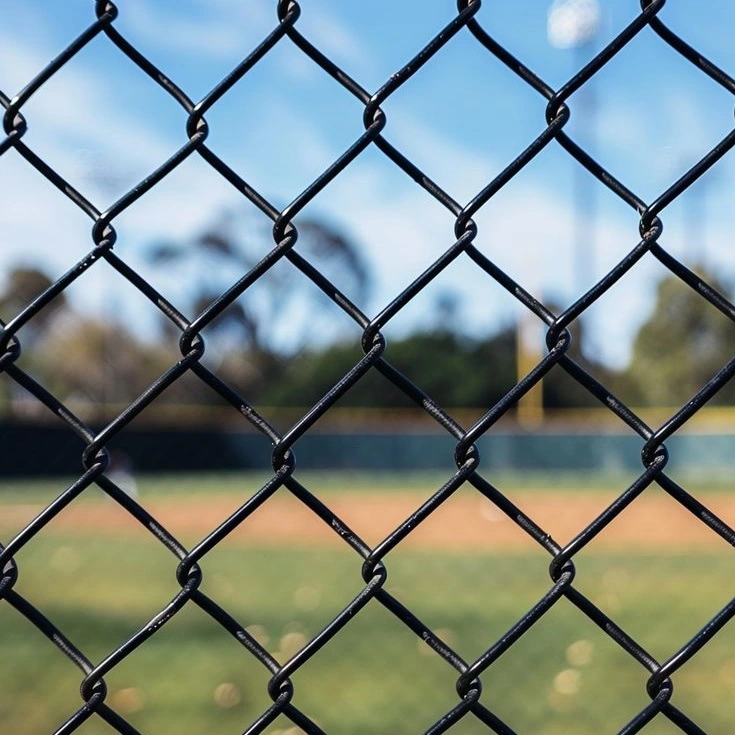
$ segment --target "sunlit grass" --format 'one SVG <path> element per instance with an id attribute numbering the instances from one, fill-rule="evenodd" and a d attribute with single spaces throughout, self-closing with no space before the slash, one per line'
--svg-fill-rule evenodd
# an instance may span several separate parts
<path id="1" fill-rule="evenodd" d="M 519 735 L 586 735 L 591 732 L 615 733 L 648 701 L 645 691 L 646 671 L 568 602 L 562 599 L 526 636 L 483 675 L 483 702 L 509 723 Z M 294 703 L 331 733 L 421 733 L 456 703 L 456 672 L 374 600 L 294 676 Z M 143 733 L 239 733 L 269 706 L 266 668 L 192 603 L 107 676 L 109 702 Z M 21 574 L 15 589 L 46 614 L 96 664 L 166 605 L 179 588 L 175 578 L 177 559 L 152 539 L 106 536 L 80 538 L 42 534 L 16 555 Z M 332 550 L 241 548 L 225 542 L 202 561 L 203 588 L 283 662 L 323 628 L 363 586 L 360 557 L 338 545 Z M 389 577 L 385 586 L 470 663 L 511 626 L 551 587 L 545 554 L 506 555 L 403 551 L 400 547 L 386 558 Z M 576 585 L 655 655 L 665 659 L 694 634 L 732 596 L 732 558 L 724 553 L 678 556 L 585 553 L 579 558 Z M 25 735 L 53 732 L 79 705 L 80 672 L 7 603 L 0 603 L 0 705 L 4 732 Z M 675 700 L 709 733 L 729 732 L 733 721 L 730 693 L 735 682 L 735 627 L 729 626 L 675 676 Z M 489 732 L 470 716 L 452 731 L 467 735 Z M 656 735 L 673 735 L 677 730 L 660 718 L 644 731 Z M 104 735 L 112 731 L 93 717 L 79 732 Z M 279 720 L 268 732 L 288 731 L 291 723 Z"/>

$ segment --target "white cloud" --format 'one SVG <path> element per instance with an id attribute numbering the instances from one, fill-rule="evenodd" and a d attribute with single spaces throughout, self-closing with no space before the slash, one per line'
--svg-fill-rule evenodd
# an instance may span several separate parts
<path id="1" fill-rule="evenodd" d="M 102 72 L 88 66 L 75 65 L 66 68 L 33 96 L 24 110 L 29 127 L 23 141 L 102 210 L 165 161 L 186 139 L 168 139 L 150 130 L 117 100 L 106 83 Z M 0 216 L 3 244 L 0 260 L 4 268 L 21 261 L 46 266 L 58 276 L 92 249 L 91 220 L 38 172 L 12 149 L 0 158 L 0 176 L 4 182 Z M 144 197 L 120 217 L 120 232 L 126 236 L 118 242 L 117 251 L 125 258 L 142 243 L 157 237 L 182 238 L 204 225 L 220 207 L 237 195 L 225 186 L 195 186 L 180 176 L 171 176 L 159 191 Z M 46 64 L 47 49 L 20 45 L 8 34 L 0 33 L 0 47 L 5 61 L 19 74 L 29 78 Z M 100 281 L 88 273 L 85 282 L 87 287 L 74 295 L 84 303 L 100 303 Z M 86 113 L 91 105 L 96 112 L 94 117 Z"/>
<path id="2" fill-rule="evenodd" d="M 454 242 L 454 217 L 403 174 L 390 173 L 391 163 L 372 160 L 353 164 L 332 184 L 319 201 L 320 208 L 351 231 L 363 246 L 376 280 L 370 315 L 382 309 Z M 552 182 L 523 174 L 496 197 L 475 216 L 479 231 L 475 246 L 532 293 L 547 301 L 551 297 L 566 309 L 581 293 L 580 285 L 574 283 L 573 244 L 575 212 L 573 202 Z M 648 256 L 592 308 L 586 318 L 592 337 L 587 344 L 603 360 L 621 367 L 628 360 L 632 335 L 651 309 L 651 278 L 661 275 L 660 267 Z M 432 299 L 443 289 L 462 294 L 461 325 L 479 335 L 515 318 L 523 307 L 468 259 L 462 257 L 450 265 L 428 292 L 405 310 L 409 318 L 400 320 L 403 329 L 431 320 Z M 473 194 L 499 170 L 497 164 L 413 121 L 402 120 L 400 138 L 411 137 L 423 152 L 426 169 L 437 169 L 439 181 L 452 193 L 461 190 Z M 596 223 L 596 266 L 584 288 L 588 288 L 638 243 L 637 217 L 602 210 Z"/>
<path id="3" fill-rule="evenodd" d="M 172 3 L 165 10 L 162 4 L 146 0 L 128 0 L 121 8 L 120 20 L 125 22 L 135 33 L 137 37 L 160 48 L 166 48 L 182 55 L 203 56 L 210 59 L 238 59 L 250 51 L 254 43 L 264 37 L 278 23 L 275 14 L 268 15 L 264 4 L 238 2 L 234 0 L 181 0 L 189 7 L 184 11 Z"/>
<path id="4" fill-rule="evenodd" d="M 716 107 L 706 103 L 706 98 L 695 98 L 691 86 L 683 85 L 675 90 L 662 84 L 658 106 L 654 111 L 633 103 L 618 92 L 602 97 L 597 115 L 586 124 L 592 129 L 576 139 L 615 176 L 644 200 L 653 201 L 733 128 L 731 110 L 726 104 Z M 717 164 L 721 168 L 730 164 Z"/>
<path id="5" fill-rule="evenodd" d="M 427 123 L 409 114 L 391 111 L 387 112 L 387 122 L 384 132 L 386 138 L 413 161 L 431 178 L 461 204 L 466 204 L 487 184 L 500 169 L 499 163 L 485 153 L 481 152 L 457 139 L 449 137 L 436 131 Z"/>
<path id="6" fill-rule="evenodd" d="M 356 75 L 358 79 L 366 74 L 370 67 L 370 54 L 359 36 L 335 15 L 324 7 L 316 5 L 303 6 L 301 15 L 297 22 L 297 29 L 324 54 L 346 69 L 351 75 Z"/>
<path id="7" fill-rule="evenodd" d="M 375 315 L 454 242 L 454 217 L 375 149 L 354 162 L 318 197 L 309 213 L 321 211 L 353 233 L 363 245 L 377 284 L 369 307 Z M 74 64 L 34 97 L 29 107 L 29 144 L 36 146 L 85 190 L 104 198 L 110 194 L 94 180 L 100 171 L 116 161 L 123 179 L 114 185 L 125 189 L 162 162 L 183 142 L 173 130 L 171 139 L 146 127 L 134 114 L 121 108 L 100 70 Z M 573 204 L 547 168 L 533 166 L 518 177 L 479 213 L 477 247 L 534 293 L 551 293 L 569 304 L 573 298 L 572 268 Z M 6 184 L 0 210 L 1 264 L 5 266 L 22 257 L 47 259 L 59 273 L 91 247 L 90 221 L 11 150 L 0 159 L 0 177 Z M 240 196 L 204 163 L 193 158 L 121 216 L 119 253 L 125 258 L 143 243 L 162 238 L 182 240 L 209 224 L 223 207 L 241 201 Z M 308 113 L 273 93 L 273 113 L 260 109 L 264 126 L 290 117 L 288 149 L 299 154 L 258 150 L 257 136 L 232 157 L 244 175 L 268 195 L 276 191 L 282 202 L 294 196 L 342 152 Z M 151 0 L 130 2 L 122 8 L 148 40 L 177 49 L 196 30 L 190 53 L 221 59 L 228 54 L 241 55 L 243 45 L 261 39 L 276 21 L 263 13 L 252 19 L 250 5 L 233 0 L 195 0 L 198 7 L 207 8 L 208 22 L 201 27 L 190 14 L 165 14 Z M 506 164 L 414 118 L 389 111 L 385 135 L 460 202 L 465 203 Z M 594 345 L 604 359 L 619 366 L 628 358 L 631 335 L 651 308 L 651 275 L 662 270 L 648 257 L 590 312 Z M 602 121 L 606 150 L 615 152 L 644 149 L 655 136 L 663 167 L 668 143 L 680 142 L 682 126 L 698 141 L 707 122 L 685 101 L 666 103 L 670 123 L 662 130 L 646 131 L 645 122 L 633 108 L 614 108 Z M 516 301 L 464 258 L 440 276 L 441 287 L 463 293 L 462 324 L 480 334 L 517 314 Z M 329 54 L 356 66 L 368 62 L 358 39 L 324 11 L 307 8 L 302 22 L 304 33 Z M 597 277 L 637 244 L 637 218 L 602 209 L 597 218 Z M 11 32 L 0 31 L 4 75 L 12 82 L 30 79 L 54 55 L 46 49 L 18 43 Z M 732 261 L 727 219 L 720 216 L 710 227 L 707 251 Z M 430 293 L 407 309 L 404 328 L 429 321 Z M 98 116 L 92 119 L 84 104 L 69 104 L 69 100 L 93 100 Z M 103 296 L 92 286 L 87 299 Z M 239 35 L 248 21 L 247 42 Z M 283 58 L 306 58 L 297 51 Z M 82 156 L 76 146 L 88 146 Z"/>
<path id="8" fill-rule="evenodd" d="M 65 269 L 75 255 L 80 258 L 92 247 L 91 236 L 92 221 L 70 202 L 12 150 L 0 157 L 0 178 L 3 182 L 3 195 L 0 210 L 0 231 L 2 235 L 2 247 L 0 251 L 0 260 L 4 268 L 17 261 L 44 262 L 51 263 L 55 269 Z"/>
<path id="9" fill-rule="evenodd" d="M 200 232 L 216 220 L 225 208 L 237 205 L 243 198 L 205 162 L 201 160 L 197 154 L 193 154 L 190 158 L 121 215 L 118 221 L 133 240 L 133 245 L 149 243 L 158 240 L 181 242 Z"/>
<path id="10" fill-rule="evenodd" d="M 65 67 L 35 94 L 23 109 L 29 126 L 27 142 L 31 147 L 38 145 L 55 155 L 68 157 L 74 153 L 68 149 L 68 140 L 72 139 L 87 148 L 114 154 L 128 163 L 145 164 L 151 169 L 163 162 L 175 149 L 175 145 L 149 129 L 119 103 L 106 83 L 103 74 L 87 66 L 76 65 Z M 45 65 L 49 53 L 44 49 L 27 47 L 8 34 L 0 32 L 0 44 L 5 62 L 26 80 Z M 105 117 L 102 125 L 99 116 Z M 93 108 L 95 115 L 88 113 Z"/>

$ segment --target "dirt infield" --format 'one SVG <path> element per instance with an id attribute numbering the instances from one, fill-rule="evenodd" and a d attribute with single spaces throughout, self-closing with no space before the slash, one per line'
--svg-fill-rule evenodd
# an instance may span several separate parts
<path id="1" fill-rule="evenodd" d="M 590 549 L 635 551 L 665 548 L 672 551 L 711 550 L 725 549 L 725 542 L 685 509 L 660 491 L 639 498 L 592 542 Z M 510 519 L 479 495 L 461 491 L 415 529 L 403 543 L 406 547 L 521 552 L 537 545 Z M 340 547 L 335 533 L 291 495 L 278 493 L 247 519 L 230 537 L 234 543 L 288 547 L 309 546 Z M 337 514 L 371 546 L 379 543 L 427 498 L 417 492 L 382 492 L 376 493 L 330 494 L 323 499 Z M 513 495 L 513 501 L 559 543 L 564 545 L 600 513 L 614 498 L 610 493 L 528 491 Z M 142 499 L 143 505 L 184 543 L 193 544 L 215 528 L 237 508 L 241 500 L 233 495 Z M 49 524 L 44 534 L 98 534 L 102 532 L 140 536 L 146 531 L 113 502 L 100 497 L 76 501 Z M 0 505 L 0 531 L 7 539 L 42 510 L 40 505 Z M 729 525 L 735 524 L 735 497 L 718 494 L 706 496 L 707 506 Z"/>

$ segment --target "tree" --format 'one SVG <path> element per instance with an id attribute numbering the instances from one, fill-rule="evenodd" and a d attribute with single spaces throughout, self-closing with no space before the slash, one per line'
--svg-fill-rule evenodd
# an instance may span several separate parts
<path id="1" fill-rule="evenodd" d="M 46 387 L 63 400 L 72 400 L 89 406 L 91 414 L 108 404 L 127 404 L 137 396 L 175 361 L 175 357 L 158 345 L 142 341 L 120 324 L 104 322 L 94 318 L 74 316 L 66 319 L 62 328 L 55 330 L 39 341 L 32 357 L 32 369 Z"/>
<path id="2" fill-rule="evenodd" d="M 292 264 L 282 260 L 267 271 L 204 330 L 207 347 L 205 361 L 223 377 L 239 387 L 258 392 L 281 371 L 286 360 L 315 342 L 324 343 L 339 338 L 339 309 L 323 292 Z M 275 245 L 269 231 L 232 212 L 226 212 L 209 227 L 189 241 L 156 243 L 149 251 L 149 261 L 163 268 L 187 289 L 180 297 L 189 317 L 197 315 L 258 263 Z M 331 224 L 312 218 L 301 218 L 296 223 L 299 238 L 294 249 L 356 304 L 363 304 L 371 283 L 368 269 L 355 243 Z"/>
<path id="3" fill-rule="evenodd" d="M 18 335 L 22 350 L 18 365 L 62 401 L 74 400 L 89 407 L 85 414 L 96 414 L 104 404 L 129 402 L 141 392 L 177 358 L 175 350 L 165 351 L 160 345 L 149 343 L 134 336 L 123 325 L 91 316 L 78 315 L 62 292 L 20 328 Z M 0 291 L 0 316 L 6 323 L 14 318 L 37 297 L 52 285 L 53 279 L 41 269 L 22 265 L 11 268 Z M 22 414 L 34 413 L 41 408 L 36 400 L 29 401 L 27 393 L 6 378 L 2 383 L 4 410 Z"/>
<path id="4" fill-rule="evenodd" d="M 0 319 L 5 325 L 18 316 L 23 310 L 52 285 L 53 281 L 45 272 L 38 268 L 26 265 L 16 265 L 9 270 L 0 289 Z M 21 344 L 24 363 L 33 358 L 38 343 L 65 311 L 67 307 L 66 299 L 63 293 L 56 297 L 19 330 L 17 336 Z M 0 404 L 3 413 L 11 410 L 16 400 L 26 394 L 13 382 L 4 377 L 0 382 Z"/>
<path id="5" fill-rule="evenodd" d="M 234 335 L 239 345 L 265 352 L 280 351 L 284 342 L 288 352 L 300 349 L 325 316 L 325 295 L 289 262 L 281 261 L 268 270 L 236 301 L 211 324 L 210 334 Z M 269 232 L 248 222 L 242 223 L 233 212 L 225 212 L 216 222 L 190 240 L 181 243 L 165 242 L 153 245 L 148 254 L 151 262 L 175 271 L 187 288 L 188 306 L 191 316 L 199 313 L 260 261 L 275 245 Z M 298 239 L 295 250 L 354 301 L 360 304 L 366 297 L 370 280 L 367 267 L 355 243 L 333 226 L 316 219 L 305 218 L 297 223 Z M 292 328 L 290 339 L 279 334 L 279 320 L 303 319 L 305 315 L 309 325 L 299 324 L 299 330 Z"/>
<path id="6" fill-rule="evenodd" d="M 638 402 L 637 389 L 632 385 L 627 375 L 599 361 L 591 354 L 592 350 L 584 348 L 590 342 L 585 339 L 585 324 L 581 319 L 577 319 L 569 326 L 572 342 L 566 355 L 599 382 L 615 394 L 628 401 Z M 574 378 L 567 373 L 562 366 L 557 365 L 543 378 L 543 397 L 544 407 L 548 409 L 596 408 L 601 405 L 598 399 Z M 551 305 L 551 312 L 559 313 L 563 310 L 555 305 Z"/>
<path id="7" fill-rule="evenodd" d="M 669 276 L 659 283 L 654 310 L 635 337 L 631 362 L 626 372 L 631 381 L 636 385 L 644 404 L 664 406 L 681 405 L 703 387 L 735 354 L 735 324 L 698 293 L 675 276 Z M 711 401 L 716 404 L 732 404 L 735 400 L 735 383 L 731 381 Z M 723 295 L 727 295 L 728 289 L 710 274 L 702 274 L 703 279 Z"/>
<path id="8" fill-rule="evenodd" d="M 36 298 L 49 288 L 53 282 L 51 278 L 40 269 L 32 266 L 19 265 L 12 268 L 8 273 L 0 293 L 0 319 L 7 323 L 16 316 Z M 27 339 L 34 340 L 67 306 L 66 297 L 61 293 L 40 311 L 33 318 L 24 328 L 24 335 Z"/>
<path id="9" fill-rule="evenodd" d="M 492 406 L 515 382 L 515 330 L 505 328 L 488 339 L 475 339 L 445 330 L 417 332 L 401 339 L 389 340 L 384 356 L 391 364 L 443 406 L 451 408 L 467 407 L 480 408 Z M 305 352 L 290 361 L 281 380 L 271 386 L 263 398 L 268 404 L 282 406 L 311 406 L 346 374 L 361 358 L 362 350 L 356 342 L 341 342 L 322 350 Z M 375 370 L 371 370 L 341 399 L 340 406 L 391 408 L 416 406 L 412 401 Z"/>

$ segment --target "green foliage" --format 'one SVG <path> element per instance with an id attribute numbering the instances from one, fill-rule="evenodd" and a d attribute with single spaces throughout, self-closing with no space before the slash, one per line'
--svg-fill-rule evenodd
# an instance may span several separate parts
<path id="1" fill-rule="evenodd" d="M 171 356 L 157 345 L 140 341 L 122 325 L 105 323 L 94 319 L 80 319 L 67 322 L 62 328 L 48 332 L 35 348 L 33 356 L 33 366 L 38 375 L 43 376 L 45 385 L 62 398 L 74 397 L 80 400 L 111 403 L 129 401 L 141 393 L 153 380 L 171 365 Z"/>
<path id="2" fill-rule="evenodd" d="M 40 269 L 34 267 L 16 266 L 8 272 L 0 297 L 0 318 L 7 322 L 14 317 L 47 289 L 52 285 L 52 279 Z M 34 318 L 36 323 L 44 323 L 59 309 L 65 305 L 65 299 L 63 294 L 58 296 Z"/>
<path id="3" fill-rule="evenodd" d="M 388 362 L 442 405 L 453 407 L 480 407 L 493 405 L 515 383 L 515 330 L 506 329 L 487 339 L 472 339 L 447 331 L 420 332 L 389 342 L 383 356 Z M 281 379 L 267 390 L 263 399 L 265 403 L 280 406 L 301 406 L 313 404 L 344 376 L 360 359 L 363 353 L 358 343 L 340 343 L 318 351 L 304 352 L 290 360 Z M 412 401 L 374 368 L 354 386 L 341 401 L 341 405 L 364 407 L 389 407 L 416 406 Z"/>
<path id="4" fill-rule="evenodd" d="M 209 324 L 205 332 L 211 344 L 225 352 L 240 351 L 272 356 L 305 346 L 314 334 L 334 326 L 333 305 L 322 292 L 289 262 L 283 260 L 262 271 L 254 285 Z M 270 230 L 233 211 L 225 211 L 210 226 L 188 241 L 153 243 L 146 253 L 151 264 L 165 268 L 168 276 L 175 275 L 178 282 L 187 285 L 178 305 L 192 318 L 202 313 L 211 303 L 256 266 L 267 253 L 275 247 Z M 370 289 L 370 272 L 356 243 L 332 224 L 305 216 L 296 222 L 299 241 L 294 251 L 322 276 L 332 281 L 356 304 L 362 305 Z M 290 346 L 285 349 L 276 336 L 289 325 Z M 170 322 L 162 321 L 163 329 L 171 329 Z"/>
<path id="5" fill-rule="evenodd" d="M 574 338 L 568 355 L 630 406 L 680 406 L 702 388 L 735 354 L 735 327 L 725 315 L 676 277 L 670 276 L 659 283 L 654 310 L 635 337 L 630 365 L 623 371 L 611 369 L 587 353 L 579 321 L 571 326 Z M 45 307 L 19 334 L 23 350 L 21 365 L 62 400 L 73 397 L 92 403 L 128 403 L 173 364 L 177 356 L 175 331 L 168 334 L 170 348 L 138 338 L 124 324 L 76 314 L 62 295 Z M 277 321 L 279 310 L 268 306 L 254 310 L 239 299 L 204 332 L 207 349 L 203 362 L 256 406 L 303 407 L 312 405 L 337 384 L 364 356 L 358 341 L 337 341 L 320 348 L 278 349 L 267 340 Z M 516 329 L 511 325 L 485 337 L 470 337 L 445 326 L 388 339 L 384 359 L 445 408 L 490 408 L 516 384 Z M 347 268 L 362 293 L 368 287 L 368 275 L 351 243 L 325 227 L 307 222 L 303 226 L 304 244 L 314 257 L 325 257 L 324 267 Z M 18 267 L 10 271 L 0 295 L 0 318 L 11 320 L 53 282 L 46 274 L 36 268 Z M 414 403 L 374 367 L 339 401 L 342 406 L 385 408 L 415 407 Z M 552 409 L 598 406 L 597 400 L 557 365 L 543 378 L 543 406 Z M 237 261 L 242 268 L 250 267 L 248 257 L 225 231 L 214 230 L 199 237 L 198 256 L 208 263 Z M 162 403 L 216 401 L 215 395 L 194 379 L 179 381 L 159 399 Z M 192 297 L 193 313 L 201 313 L 223 288 L 204 279 Z M 154 252 L 156 262 L 169 265 L 186 259 L 188 251 L 172 245 Z M 269 279 L 275 301 L 294 288 L 296 282 Z M 730 382 L 711 401 L 715 404 L 735 403 L 735 382 Z M 12 408 L 15 398 L 5 380 L 3 402 Z M 708 273 L 702 277 L 721 293 L 728 290 Z M 219 268 L 200 268 L 209 278 Z M 439 318 L 441 325 L 452 320 Z"/>
<path id="6" fill-rule="evenodd" d="M 638 332 L 634 342 L 632 359 L 627 372 L 628 378 L 637 388 L 645 404 L 662 406 L 681 405 L 702 388 L 735 354 L 735 324 L 693 289 L 673 275 L 660 281 L 654 311 Z M 732 404 L 735 400 L 735 383 L 730 382 L 712 400 L 712 404 Z M 705 274 L 704 279 L 718 291 L 727 294 L 729 290 L 713 276 Z"/>

